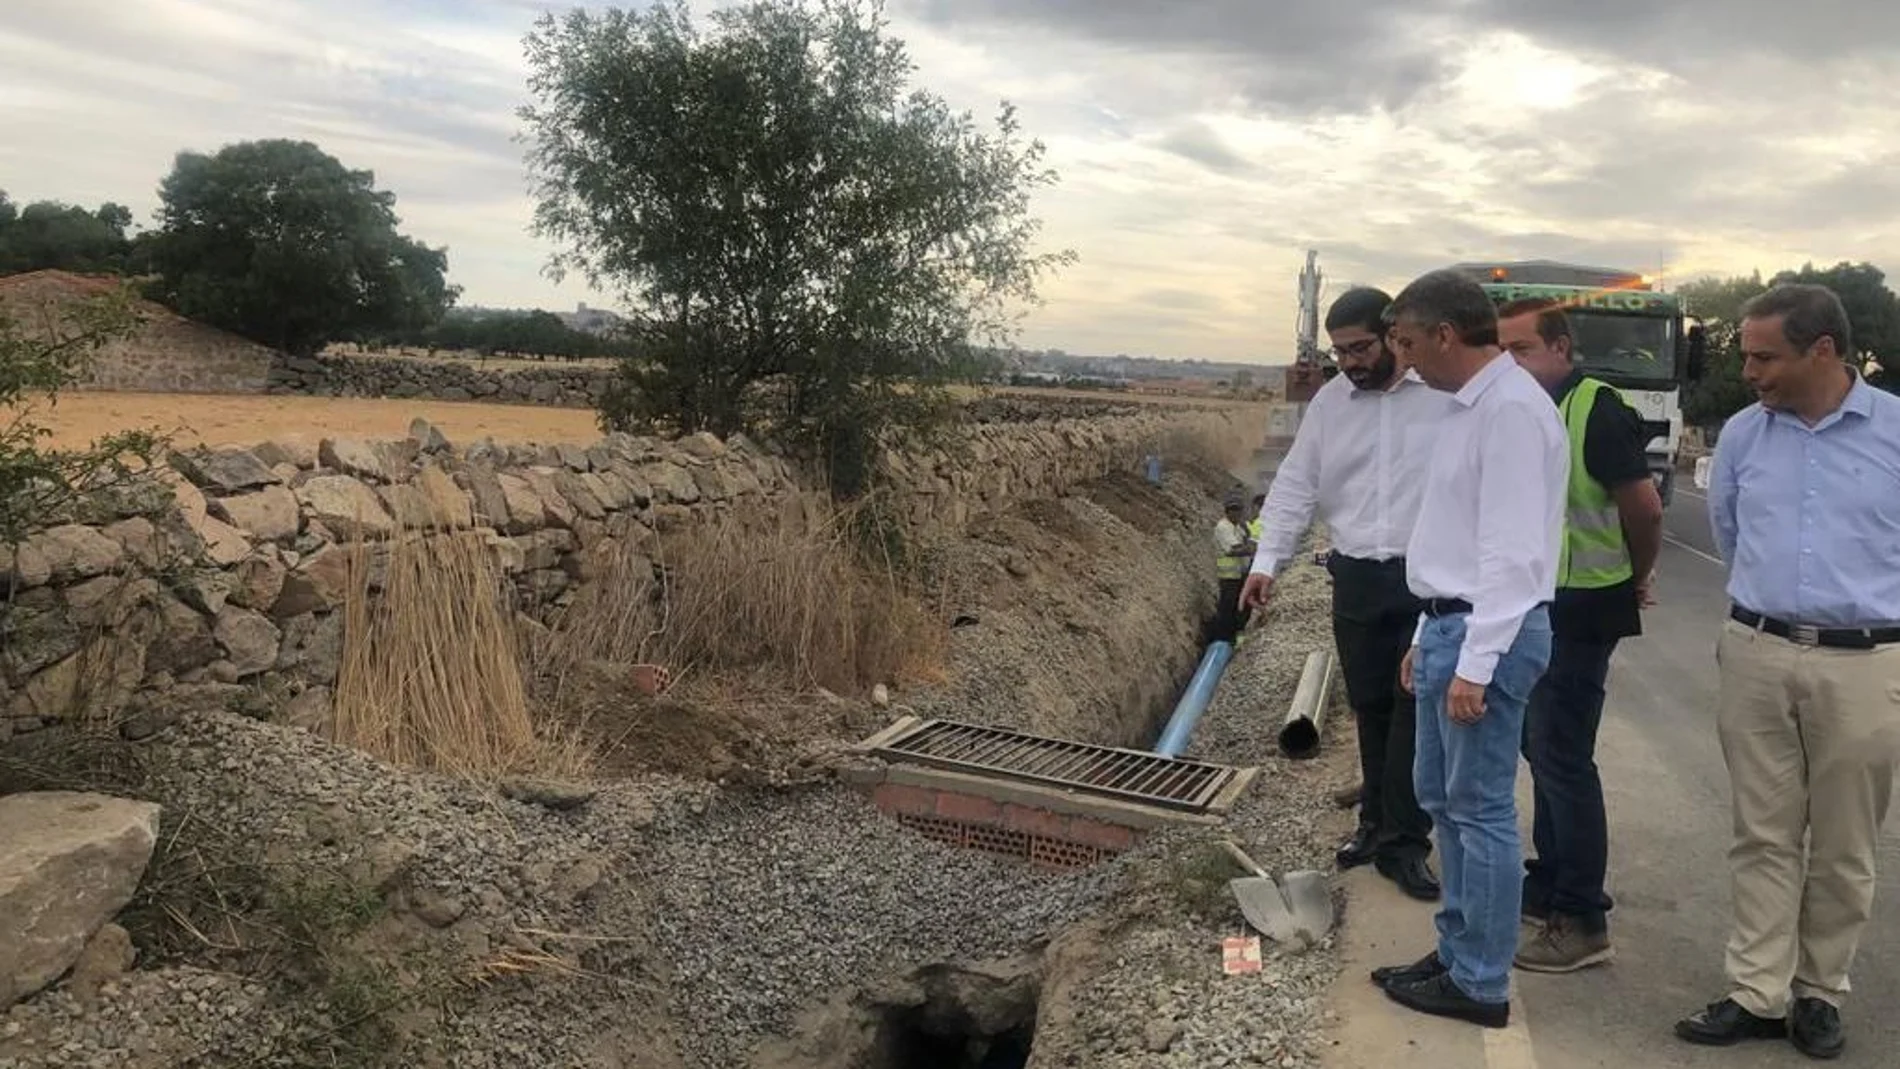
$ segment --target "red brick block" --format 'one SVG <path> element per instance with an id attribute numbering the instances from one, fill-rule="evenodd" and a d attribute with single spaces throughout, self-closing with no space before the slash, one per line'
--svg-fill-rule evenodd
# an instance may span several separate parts
<path id="1" fill-rule="evenodd" d="M 884 813 L 917 816 L 935 816 L 936 804 L 935 792 L 924 788 L 887 782 L 879 785 L 874 789 L 872 796 L 875 805 Z"/>
<path id="2" fill-rule="evenodd" d="M 1066 837 L 1071 841 L 1118 852 L 1123 851 L 1134 845 L 1135 831 L 1125 826 L 1077 817 L 1072 820 Z"/>
<path id="3" fill-rule="evenodd" d="M 997 802 L 989 798 L 957 792 L 943 791 L 938 794 L 936 815 L 944 818 L 982 824 L 999 824 L 1002 819 L 1001 808 Z"/>
<path id="4" fill-rule="evenodd" d="M 1002 806 L 1003 825 L 1010 829 L 1048 838 L 1063 839 L 1068 837 L 1069 818 L 1065 815 L 1038 808 L 1007 803 Z"/>

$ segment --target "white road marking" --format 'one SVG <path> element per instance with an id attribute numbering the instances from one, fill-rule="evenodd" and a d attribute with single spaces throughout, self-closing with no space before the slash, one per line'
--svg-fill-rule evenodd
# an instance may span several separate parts
<path id="1" fill-rule="evenodd" d="M 1723 567 L 1724 563 L 1721 559 L 1671 535 L 1665 533 L 1663 539 L 1666 543 L 1676 547 L 1719 567 Z"/>
<path id="2" fill-rule="evenodd" d="M 1537 1069 L 1533 1043 L 1524 1010 L 1526 1000 L 1521 997 L 1513 1000 L 1510 1023 L 1504 1029 L 1483 1029 L 1483 1045 L 1486 1069 Z"/>

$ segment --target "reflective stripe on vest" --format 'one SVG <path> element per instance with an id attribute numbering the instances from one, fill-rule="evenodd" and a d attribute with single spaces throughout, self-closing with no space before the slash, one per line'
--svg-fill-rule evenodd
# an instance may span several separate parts
<path id="1" fill-rule="evenodd" d="M 1217 578 L 1222 580 L 1245 579 L 1250 565 L 1250 558 L 1244 556 L 1222 555 L 1217 561 Z"/>
<path id="2" fill-rule="evenodd" d="M 1564 534 L 1560 552 L 1557 586 L 1579 589 L 1602 589 L 1630 580 L 1634 573 L 1622 529 L 1620 514 L 1608 490 L 1590 476 L 1583 456 L 1588 421 L 1600 390 L 1621 398 L 1614 388 L 1598 380 L 1584 376 L 1559 405 L 1568 434 L 1570 459 Z"/>

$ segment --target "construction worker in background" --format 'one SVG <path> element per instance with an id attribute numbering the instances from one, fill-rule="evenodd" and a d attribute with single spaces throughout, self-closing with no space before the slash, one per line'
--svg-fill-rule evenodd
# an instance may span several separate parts
<path id="1" fill-rule="evenodd" d="M 1266 499 L 1264 494 L 1257 494 L 1253 497 L 1250 515 L 1253 517 L 1247 521 L 1247 527 L 1249 538 L 1257 545 L 1265 523 L 1260 517 Z"/>
<path id="2" fill-rule="evenodd" d="M 1399 668 L 1419 619 L 1420 603 L 1407 588 L 1405 551 L 1420 505 L 1435 428 L 1454 408 L 1452 396 L 1430 388 L 1385 345 L 1383 318 L 1391 299 L 1378 289 L 1356 288 L 1340 296 L 1327 311 L 1325 325 L 1341 375 L 1326 382 L 1309 402 L 1288 454 L 1273 477 L 1261 514 L 1262 532 L 1242 600 L 1249 609 L 1268 604 L 1277 572 L 1290 560 L 1315 516 L 1326 525 L 1333 546 L 1327 567 L 1333 577 L 1333 631 L 1349 700 L 1357 723 L 1362 776 L 1358 829 L 1335 855 L 1342 870 L 1370 863 L 1411 897 L 1436 901 L 1441 889 L 1429 866 L 1431 821 L 1417 802 L 1413 779 L 1415 699 L 1399 686 Z"/>
<path id="3" fill-rule="evenodd" d="M 1551 621 L 1552 641 L 1549 664 L 1528 701 L 1522 749 L 1533 776 L 1533 858 L 1526 860 L 1517 968 L 1562 974 L 1611 960 L 1614 952 L 1606 926 L 1612 901 L 1605 891 L 1608 827 L 1602 785 L 1594 755 L 1611 658 L 1620 639 L 1641 635 L 1641 608 L 1648 605 L 1663 534 L 1663 505 L 1648 467 L 1646 448 L 1650 435 L 1639 416 L 1614 389 L 1574 367 L 1569 320 L 1558 303 L 1536 299 L 1509 303 L 1499 310 L 1500 344 L 1554 397 L 1567 432 L 1569 460 L 1565 521 Z"/>
<path id="4" fill-rule="evenodd" d="M 1241 595 L 1249 564 L 1255 552 L 1255 543 L 1245 516 L 1242 498 L 1234 493 L 1224 501 L 1224 516 L 1216 525 L 1214 534 L 1217 557 L 1218 600 L 1215 618 L 1208 641 L 1236 642 L 1252 613 L 1241 604 Z"/>

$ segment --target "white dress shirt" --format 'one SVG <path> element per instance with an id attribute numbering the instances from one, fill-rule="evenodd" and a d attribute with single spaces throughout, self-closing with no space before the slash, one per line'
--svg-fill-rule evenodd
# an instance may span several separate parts
<path id="1" fill-rule="evenodd" d="M 1501 353 L 1453 397 L 1455 410 L 1439 426 L 1432 447 L 1425 496 L 1406 553 L 1408 586 L 1420 598 L 1463 599 L 1473 605 L 1456 671 L 1466 681 L 1488 686 L 1498 659 L 1513 645 L 1525 615 L 1554 596 L 1569 470 L 1569 449 L 1565 430 L 1548 392 L 1507 353 Z"/>
<path id="2" fill-rule="evenodd" d="M 1316 514 L 1327 527 L 1332 548 L 1343 556 L 1386 561 L 1403 556 L 1419 510 L 1435 426 L 1457 407 L 1451 395 L 1427 387 L 1417 374 L 1409 370 L 1385 390 L 1359 390 L 1343 374 L 1328 381 L 1309 402 L 1290 449 L 1273 478 L 1261 512 L 1262 530 L 1251 571 L 1272 576 L 1291 558 Z"/>

